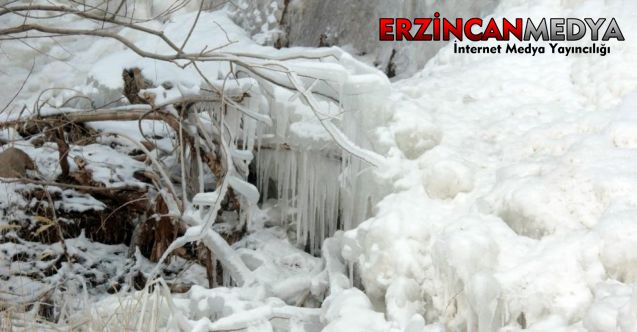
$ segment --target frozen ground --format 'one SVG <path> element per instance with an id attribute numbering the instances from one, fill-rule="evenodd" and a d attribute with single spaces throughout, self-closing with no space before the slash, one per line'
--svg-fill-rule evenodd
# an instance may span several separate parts
<path id="1" fill-rule="evenodd" d="M 366 69 L 375 85 L 363 86 L 363 95 L 373 99 L 366 104 L 352 95 L 346 99 L 358 108 L 344 115 L 341 127 L 360 144 L 387 157 L 377 169 L 338 178 L 338 172 L 351 172 L 332 160 L 316 157 L 315 151 L 334 151 L 329 139 L 303 106 L 293 102 L 278 105 L 270 140 L 294 139 L 308 147 L 295 155 L 258 154 L 261 190 L 269 186 L 263 178 L 270 177 L 300 198 L 279 193 L 259 215 L 262 221 L 286 226 L 291 242 L 322 226 L 330 233 L 340 211 L 346 231 L 326 241 L 322 247 L 323 262 L 289 245 L 285 230 L 263 229 L 236 247 L 259 272 L 270 289 L 194 288 L 189 294 L 173 296 L 173 308 L 158 299 L 166 294 L 138 292 L 125 298 L 104 295 L 90 310 L 98 327 L 114 315 L 128 319 L 139 303 L 159 303 L 160 312 L 179 312 L 199 326 L 234 312 L 254 317 L 248 331 L 292 330 L 297 331 L 491 331 L 637 331 L 637 79 L 637 45 L 630 36 L 637 31 L 637 3 L 630 0 L 517 0 L 501 2 L 494 10 L 494 17 L 616 17 L 628 41 L 611 44 L 611 54 L 603 58 L 596 55 L 569 56 L 455 55 L 451 45 L 444 46 L 417 74 L 388 86 L 379 73 Z M 30 99 L 51 85 L 74 86 L 105 100 L 120 87 L 120 68 L 137 64 L 158 81 L 179 76 L 186 86 L 199 84 L 192 75 L 136 58 L 115 43 L 88 44 L 77 40 L 62 48 L 42 41 L 47 56 L 35 53 L 37 69 L 25 90 Z M 214 20 L 240 41 L 231 48 L 271 52 L 270 47 L 263 47 L 238 28 L 221 12 L 206 14 L 192 44 L 225 42 Z M 20 44 L 1 45 L 7 60 L 1 71 L 17 83 L 8 84 L 0 99 L 9 99 L 31 66 L 31 58 L 16 55 L 29 50 Z M 314 298 L 304 305 L 322 307 L 308 313 L 311 322 L 268 320 L 274 316 L 295 316 L 289 305 L 301 298 L 292 287 L 311 283 Z M 321 276 L 321 271 L 345 271 L 337 257 L 342 255 L 359 278 L 362 291 L 351 287 L 345 275 Z M 164 24 L 166 31 L 178 33 L 194 15 L 190 12 Z M 139 320 L 174 329 L 176 323 L 151 316 Z M 332 294 L 321 304 L 316 301 L 327 280 Z M 220 320 L 215 327 L 233 329 L 233 322 Z M 18 279 L 29 290 L 38 288 L 30 280 Z M 361 72 L 358 62 L 340 63 Z M 266 296 L 276 292 L 286 303 Z M 123 250 L 104 247 L 105 254 Z M 82 247 L 84 238 L 69 244 Z M 37 160 L 46 167 L 46 154 Z M 62 63 L 49 56 L 66 57 Z M 4 264 L 3 269 L 24 268 Z M 279 271 L 289 271 L 277 281 Z M 212 73 L 225 68 L 208 68 Z"/>

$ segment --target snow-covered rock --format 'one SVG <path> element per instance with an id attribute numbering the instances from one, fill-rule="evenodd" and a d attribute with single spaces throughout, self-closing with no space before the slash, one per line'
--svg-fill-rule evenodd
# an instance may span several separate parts
<path id="1" fill-rule="evenodd" d="M 229 6 L 231 13 L 237 23 L 253 34 L 256 41 L 274 46 L 280 38 L 281 45 L 318 47 L 321 43 L 341 46 L 365 61 L 386 72 L 394 71 L 398 77 L 405 78 L 420 70 L 447 42 L 412 43 L 400 42 L 378 42 L 378 17 L 433 17 L 435 12 L 440 12 L 445 17 L 479 17 L 490 13 L 498 4 L 500 0 L 483 0 L 467 2 L 462 0 L 432 1 L 399 0 L 395 1 L 375 0 L 362 2 L 358 1 L 329 0 L 323 1 L 299 0 L 278 0 L 274 1 L 264 0 L 246 0 L 234 2 L 237 6 Z"/>

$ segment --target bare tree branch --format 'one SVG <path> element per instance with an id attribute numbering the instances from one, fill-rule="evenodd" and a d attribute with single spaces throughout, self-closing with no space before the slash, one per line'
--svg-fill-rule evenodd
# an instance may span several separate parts
<path id="1" fill-rule="evenodd" d="M 21 84 L 18 90 L 17 91 L 5 106 L 0 110 L 0 114 L 4 112 L 13 102 L 18 96 L 24 87 L 26 83 L 32 74 L 35 67 L 35 59 L 34 59 L 31 67 L 27 75 Z"/>

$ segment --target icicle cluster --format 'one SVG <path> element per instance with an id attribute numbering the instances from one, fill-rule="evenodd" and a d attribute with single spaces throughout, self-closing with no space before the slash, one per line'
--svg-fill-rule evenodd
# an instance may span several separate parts
<path id="1" fill-rule="evenodd" d="M 312 252 L 317 252 L 321 244 L 321 240 L 331 235 L 336 231 L 339 218 L 340 185 L 337 177 L 341 170 L 341 164 L 339 160 L 322 155 L 314 151 L 308 150 L 299 152 L 295 151 L 279 150 L 270 151 L 261 150 L 258 156 L 258 170 L 259 186 L 264 199 L 274 197 L 279 201 L 284 211 L 292 212 L 293 221 L 296 225 L 297 244 L 309 246 Z M 275 189 L 269 186 L 270 179 L 276 180 L 276 185 Z"/>
<path id="2" fill-rule="evenodd" d="M 296 226 L 297 244 L 304 246 L 314 253 L 318 253 L 324 239 L 334 234 L 337 229 L 352 229 L 369 216 L 372 208 L 382 194 L 378 189 L 369 164 L 339 149 L 330 136 L 321 128 L 322 135 L 317 135 L 312 129 L 318 126 L 316 118 L 302 116 L 304 105 L 300 104 L 275 102 L 269 104 L 274 126 L 266 129 L 267 145 L 263 141 L 257 157 L 257 170 L 258 186 L 264 200 L 275 198 L 286 215 L 290 216 L 289 222 Z M 381 121 L 386 117 L 384 98 L 389 92 L 389 83 L 384 76 L 350 58 L 343 58 L 340 62 L 347 62 L 354 72 L 348 74 L 340 85 L 339 104 L 327 102 L 326 107 L 342 110 L 331 121 L 340 124 L 340 128 L 348 138 L 361 147 L 373 151 L 374 145 L 369 129 L 374 128 L 376 122 Z M 308 128 L 307 132 L 298 131 L 299 124 Z M 296 125 L 296 130 L 290 129 Z"/>

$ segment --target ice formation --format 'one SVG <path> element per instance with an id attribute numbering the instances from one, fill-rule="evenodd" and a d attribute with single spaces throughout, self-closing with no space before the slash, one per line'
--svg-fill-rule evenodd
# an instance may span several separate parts
<path id="1" fill-rule="evenodd" d="M 613 52 L 606 57 L 589 56 L 455 55 L 450 44 L 433 55 L 415 56 L 419 49 L 399 50 L 394 60 L 406 79 L 392 83 L 377 70 L 362 63 L 382 59 L 377 68 L 386 69 L 389 51 L 367 49 L 368 40 L 336 31 L 325 31 L 331 39 L 374 54 L 356 59 L 337 48 L 275 50 L 258 44 L 275 43 L 281 3 L 258 1 L 231 15 L 255 36 L 241 30 L 222 12 L 206 13 L 191 42 L 191 46 L 226 42 L 215 22 L 219 22 L 237 42 L 228 49 L 253 53 L 266 52 L 279 57 L 317 52 L 341 54 L 338 61 L 291 63 L 297 72 L 328 79 L 332 85 L 301 78 L 297 82 L 321 95 L 316 101 L 319 118 L 303 96 L 250 79 L 233 81 L 231 89 L 254 94 L 241 111 L 226 119 L 233 141 L 245 143 L 230 153 L 238 166 L 229 184 L 249 203 L 260 201 L 262 208 L 249 210 L 254 233 L 230 248 L 204 227 L 222 191 L 208 191 L 191 199 L 200 209 L 191 211 L 191 232 L 223 254 L 236 282 L 246 287 L 207 289 L 195 287 L 187 294 L 169 295 L 163 286 L 117 298 L 109 295 L 92 307 L 93 326 L 100 328 L 100 321 L 142 312 L 136 324 L 173 328 L 318 331 L 512 331 L 634 331 L 637 325 L 636 165 L 637 48 L 633 40 L 611 45 Z M 75 56 L 43 40 L 50 53 L 77 64 L 74 68 L 37 56 L 37 79 L 26 86 L 32 104 L 43 86 L 68 85 L 105 102 L 121 87 L 120 69 L 133 65 L 160 84 L 169 79 L 186 94 L 202 83 L 192 72 L 138 58 L 121 46 L 109 43 L 68 43 Z M 529 16 L 616 17 L 625 31 L 637 31 L 637 5 L 629 0 L 515 1 L 498 3 L 492 16 L 522 17 Z M 71 151 L 72 155 L 93 157 L 90 166 L 100 180 L 119 179 L 114 185 L 137 184 L 131 173 L 145 165 L 125 162 L 123 153 L 90 145 Z M 54 145 L 37 148 L 24 146 L 43 172 L 53 177 L 58 174 Z M 389 15 L 430 10 L 431 2 L 400 1 L 401 6 L 380 1 L 366 9 L 374 13 L 397 7 Z M 292 2 L 291 22 L 303 21 L 302 9 L 332 5 L 345 14 L 352 1 Z M 183 36 L 194 13 L 177 14 L 170 22 L 152 22 L 172 36 Z M 4 50 L 14 58 L 7 74 L 22 78 L 32 63 L 15 55 L 29 50 L 11 43 Z M 30 203 L 14 194 L 19 185 L 2 184 L 1 207 L 22 207 Z M 383 160 L 376 168 L 340 149 L 339 144 L 353 143 L 370 151 L 370 161 Z M 71 191 L 67 208 L 81 210 L 96 203 Z M 113 269 L 123 248 L 99 247 L 99 253 L 109 257 L 106 269 Z M 323 31 L 311 19 L 306 26 L 290 25 L 290 41 L 310 30 Z M 137 128 L 100 122 L 92 127 L 133 133 Z M 21 277 L 10 280 L 30 291 L 46 286 Z M 252 159 L 256 164 L 257 189 L 244 181 Z M 205 71 L 218 74 L 214 84 L 223 82 L 224 65 L 208 64 Z M 0 247 L 12 256 L 17 249 L 40 250 L 24 243 L 11 247 L 5 243 Z M 343 134 L 337 142 L 320 121 L 326 119 Z M 470 13 L 490 10 L 491 1 L 483 1 L 468 9 Z M 290 232 L 295 243 L 322 257 L 318 259 L 287 243 Z M 3 262 L 2 270 L 26 268 L 25 262 Z M 259 230 L 260 224 L 277 223 L 291 229 Z M 167 134 L 166 128 L 157 128 L 153 122 L 143 122 L 145 130 Z M 120 161 L 121 167 L 109 168 L 101 164 L 107 158 Z M 85 238 L 77 238 L 69 246 L 89 247 Z M 261 17 L 260 26 L 246 26 L 252 16 Z M 161 150 L 171 150 L 169 138 L 158 142 Z M 65 95 L 49 93 L 56 107 Z M 265 73 L 274 79 L 292 81 L 283 74 Z M 155 47 L 153 40 L 137 40 L 141 46 Z M 2 138 L 16 137 L 16 133 L 3 131 Z M 360 10 L 352 15 L 368 17 L 372 14 Z M 298 40 L 300 44 L 313 45 L 314 39 Z M 420 63 L 427 65 L 407 79 Z M 86 59 L 102 59 L 89 67 Z M 153 93 L 171 95 L 160 87 Z M 376 31 L 362 24 L 359 29 Z M 54 75 L 69 70 L 68 76 Z M 215 121 L 214 115 L 201 121 Z"/>

